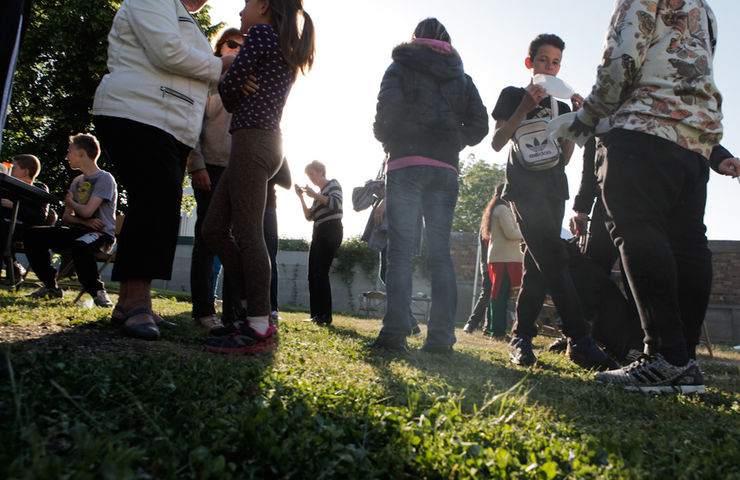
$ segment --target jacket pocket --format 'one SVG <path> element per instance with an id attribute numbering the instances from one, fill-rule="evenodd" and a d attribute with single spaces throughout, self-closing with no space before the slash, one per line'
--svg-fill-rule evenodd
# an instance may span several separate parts
<path id="1" fill-rule="evenodd" d="M 171 88 L 163 86 L 160 86 L 160 90 L 162 93 L 162 97 L 164 98 L 168 95 L 170 95 L 186 102 L 193 106 L 194 100 L 188 96 L 177 91 Z"/>

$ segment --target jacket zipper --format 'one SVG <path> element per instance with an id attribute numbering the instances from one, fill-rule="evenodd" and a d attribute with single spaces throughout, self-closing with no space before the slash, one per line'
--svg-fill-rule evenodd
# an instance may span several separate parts
<path id="1" fill-rule="evenodd" d="M 164 86 L 160 86 L 160 90 L 163 98 L 168 94 L 187 102 L 192 105 L 194 104 L 194 100 L 191 98 L 173 89 Z"/>

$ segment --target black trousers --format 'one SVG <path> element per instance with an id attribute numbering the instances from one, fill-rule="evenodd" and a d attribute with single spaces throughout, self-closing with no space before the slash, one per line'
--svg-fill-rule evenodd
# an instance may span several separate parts
<path id="1" fill-rule="evenodd" d="M 485 241 L 479 234 L 479 243 L 481 251 L 481 256 L 479 264 L 481 279 L 480 293 L 469 319 L 467 323 L 476 328 L 483 322 L 489 318 L 488 312 L 490 305 L 490 301 L 492 286 L 487 260 L 487 246 Z"/>
<path id="2" fill-rule="evenodd" d="M 57 272 L 52 263 L 50 249 L 57 251 L 69 248 L 72 252 L 72 256 L 77 276 L 85 291 L 94 296 L 100 290 L 104 290 L 104 286 L 98 274 L 95 253 L 100 250 L 107 248 L 113 243 L 113 239 L 107 235 L 84 228 L 60 226 L 52 227 L 39 226 L 28 229 L 24 236 L 24 245 L 30 266 L 47 288 L 57 288 L 56 277 Z"/>
<path id="3" fill-rule="evenodd" d="M 710 294 L 712 276 L 711 253 L 708 247 L 704 218 L 709 170 L 708 160 L 699 154 L 683 148 L 677 144 L 652 135 L 616 129 L 601 137 L 606 153 L 597 157 L 596 171 L 608 217 L 607 224 L 614 243 L 619 249 L 631 289 L 636 301 L 649 351 L 662 353 L 670 363 L 681 364 L 694 355 Z"/>
<path id="4" fill-rule="evenodd" d="M 329 276 L 331 264 L 342 241 L 343 231 L 341 220 L 330 220 L 314 226 L 311 245 L 310 244 L 308 267 L 308 279 L 310 299 L 310 314 L 312 318 L 321 315 L 332 315 L 332 302 L 331 285 Z"/>
<path id="5" fill-rule="evenodd" d="M 94 121 L 98 138 L 115 166 L 120 184 L 126 192 L 127 200 L 126 216 L 123 227 L 118 236 L 118 247 L 116 260 L 112 273 L 112 279 L 117 281 L 132 279 L 170 279 L 180 224 L 182 189 L 186 159 L 190 149 L 163 130 L 141 123 L 121 118 L 96 116 Z"/>
<path id="6" fill-rule="evenodd" d="M 534 199 L 518 199 L 510 203 L 526 245 L 522 283 L 516 305 L 516 317 L 513 328 L 514 335 L 532 337 L 537 334 L 536 320 L 540 312 L 547 293 L 549 293 L 562 320 L 565 335 L 576 340 L 588 334 L 589 330 L 584 318 L 579 298 L 568 268 L 569 257 L 565 243 L 560 237 L 565 206 L 564 201 L 549 199 L 538 198 Z"/>

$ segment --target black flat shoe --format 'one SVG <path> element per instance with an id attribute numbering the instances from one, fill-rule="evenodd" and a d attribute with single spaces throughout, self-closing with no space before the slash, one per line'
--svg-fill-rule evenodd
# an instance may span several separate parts
<path id="1" fill-rule="evenodd" d="M 152 317 L 152 319 L 156 318 L 154 313 L 148 308 L 142 307 L 133 310 L 126 315 L 120 328 L 121 332 L 124 336 L 146 340 L 158 340 L 160 337 L 160 332 L 155 322 L 133 325 L 128 325 L 124 322 L 129 318 L 142 314 L 146 314 Z"/>

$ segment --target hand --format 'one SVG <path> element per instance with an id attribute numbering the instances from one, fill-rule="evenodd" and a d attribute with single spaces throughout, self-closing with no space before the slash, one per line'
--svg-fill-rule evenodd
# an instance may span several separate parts
<path id="1" fill-rule="evenodd" d="M 528 112 L 532 110 L 543 100 L 548 96 L 546 89 L 544 87 L 530 83 L 525 89 L 525 94 L 521 102 L 521 103 L 524 108 Z"/>
<path id="2" fill-rule="evenodd" d="M 571 98 L 571 103 L 573 108 L 573 112 L 579 110 L 582 106 L 584 102 L 584 101 L 583 97 L 576 93 Z"/>
<path id="3" fill-rule="evenodd" d="M 381 224 L 386 210 L 386 205 L 384 200 L 381 201 L 376 207 L 373 212 L 374 224 L 377 226 Z"/>
<path id="4" fill-rule="evenodd" d="M 720 163 L 718 167 L 719 172 L 725 175 L 730 176 L 733 178 L 738 178 L 740 175 L 740 159 L 736 158 L 727 158 Z"/>
<path id="5" fill-rule="evenodd" d="M 11 200 L 3 198 L 4 199 L 0 199 L 0 204 L 5 208 L 13 208 L 14 204 Z"/>
<path id="6" fill-rule="evenodd" d="M 101 230 L 105 227 L 105 223 L 101 220 L 97 218 L 89 218 L 84 221 L 84 224 L 88 227 L 94 230 Z"/>
<path id="7" fill-rule="evenodd" d="M 243 85 L 242 89 L 242 93 L 247 96 L 255 93 L 259 90 L 260 86 L 256 83 L 257 79 L 254 75 L 249 75 L 247 82 Z"/>
<path id="8" fill-rule="evenodd" d="M 582 212 L 580 212 L 570 219 L 569 224 L 569 229 L 571 233 L 575 236 L 581 236 L 587 234 L 587 229 L 589 218 L 587 214 Z"/>
<path id="9" fill-rule="evenodd" d="M 69 206 L 72 203 L 74 203 L 74 198 L 72 192 L 69 190 L 68 190 L 65 196 L 65 204 Z"/>
<path id="10" fill-rule="evenodd" d="M 318 195 L 318 193 L 312 189 L 312 188 L 307 185 L 306 187 L 303 187 L 303 191 L 311 198 L 315 200 Z"/>
<path id="11" fill-rule="evenodd" d="M 303 193 L 304 193 L 302 187 L 301 188 L 298 184 L 294 184 L 294 188 L 296 193 L 299 197 L 302 197 Z"/>
<path id="12" fill-rule="evenodd" d="M 211 191 L 211 185 L 210 178 L 206 169 L 204 168 L 190 172 L 193 188 L 198 190 L 207 191 Z"/>
<path id="13" fill-rule="evenodd" d="M 233 62 L 235 58 L 235 55 L 229 54 L 228 54 L 221 57 L 220 56 L 222 63 L 222 68 L 221 73 L 222 75 L 229 69 Z"/>

